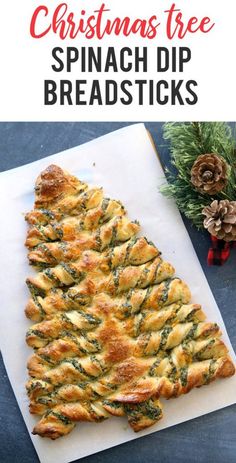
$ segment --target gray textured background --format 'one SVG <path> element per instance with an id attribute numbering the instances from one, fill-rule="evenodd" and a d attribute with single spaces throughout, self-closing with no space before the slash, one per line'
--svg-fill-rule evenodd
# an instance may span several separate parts
<path id="1" fill-rule="evenodd" d="M 80 460 L 80 463 L 144 463 L 149 462 L 172 463 L 236 463 L 236 405 L 139 439 Z M 119 123 L 106 122 L 84 123 L 0 123 L 0 171 L 11 169 L 86 142 L 131 123 Z M 37 463 L 38 459 L 29 437 L 8 380 L 2 360 L 0 358 L 0 463 Z M 225 322 L 234 350 L 236 346 L 236 249 L 232 251 L 229 261 L 222 267 L 207 267 L 206 258 L 209 242 L 208 234 L 197 232 L 186 220 L 185 223 L 207 278 L 218 304 Z M 168 164 L 169 160 L 168 148 L 162 138 L 162 123 L 145 123 L 153 137 L 163 164 Z"/>

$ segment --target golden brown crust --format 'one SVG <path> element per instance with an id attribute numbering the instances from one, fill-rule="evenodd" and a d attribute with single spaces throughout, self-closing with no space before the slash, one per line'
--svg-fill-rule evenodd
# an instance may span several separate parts
<path id="1" fill-rule="evenodd" d="M 56 414 L 54 414 L 50 413 L 50 414 L 41 419 L 34 428 L 32 434 L 36 434 L 41 436 L 42 437 L 47 437 L 53 440 L 57 439 L 58 438 L 71 432 L 75 425 L 75 424 L 71 422 L 67 423 L 60 420 Z"/>
<path id="2" fill-rule="evenodd" d="M 36 205 L 38 201 L 39 202 L 49 201 L 58 197 L 66 187 L 67 183 L 66 177 L 61 168 L 55 165 L 51 165 L 45 169 L 36 180 L 36 188 L 35 186 L 36 194 Z"/>
<path id="3" fill-rule="evenodd" d="M 35 204 L 36 208 L 38 208 L 57 200 L 62 194 L 71 194 L 75 193 L 82 184 L 77 178 L 72 176 L 73 175 L 68 174 L 59 167 L 55 165 L 50 165 L 40 174 L 36 181 L 35 192 Z"/>
<path id="4" fill-rule="evenodd" d="M 29 262 L 37 267 L 37 274 L 27 279 L 31 297 L 25 310 L 26 314 L 34 323 L 27 332 L 26 341 L 35 350 L 27 365 L 30 378 L 26 386 L 30 402 L 30 412 L 42 416 L 32 433 L 53 439 L 68 434 L 79 421 L 99 422 L 112 416 L 127 416 L 129 424 L 135 432 L 155 424 L 162 416 L 162 408 L 159 398 L 163 397 L 167 399 L 187 393 L 193 388 L 205 385 L 218 378 L 224 378 L 235 374 L 235 369 L 224 343 L 220 338 L 221 332 L 217 324 L 205 320 L 205 315 L 200 305 L 191 303 L 191 296 L 188 286 L 174 275 L 174 267 L 163 260 L 156 246 L 145 238 L 136 236 L 140 228 L 139 223 L 130 221 L 125 215 L 125 209 L 119 201 L 104 198 L 102 189 L 89 187 L 58 167 L 51 165 L 37 178 L 35 208 L 25 216 L 29 226 L 26 244 L 29 248 Z"/>

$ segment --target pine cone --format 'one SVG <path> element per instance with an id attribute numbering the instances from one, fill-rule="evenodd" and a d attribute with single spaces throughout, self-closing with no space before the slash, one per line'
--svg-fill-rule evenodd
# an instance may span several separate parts
<path id="1" fill-rule="evenodd" d="M 210 234 L 220 239 L 227 241 L 236 241 L 236 201 L 222 200 L 220 201 L 214 200 L 210 206 L 206 206 L 201 213 L 207 217 L 204 220 L 204 227 L 208 230 Z"/>
<path id="2" fill-rule="evenodd" d="M 198 156 L 192 167 L 191 172 L 191 181 L 192 183 L 198 191 L 204 194 L 214 195 L 223 190 L 226 184 L 227 180 L 227 166 L 226 162 L 222 158 L 215 154 L 205 154 Z"/>

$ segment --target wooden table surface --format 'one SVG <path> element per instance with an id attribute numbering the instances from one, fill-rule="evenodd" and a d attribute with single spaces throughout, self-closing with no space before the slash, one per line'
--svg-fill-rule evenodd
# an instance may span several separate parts
<path id="1" fill-rule="evenodd" d="M 158 463 L 236 463 L 236 405 L 221 410 L 182 424 L 147 436 L 82 459 L 79 463 Z M 7 170 L 36 160 L 83 143 L 131 123 L 119 123 L 106 122 L 84 123 L 0 123 L 0 171 Z M 37 463 L 38 459 L 30 439 L 10 385 L 2 360 L 0 359 L 0 463 Z M 185 220 L 186 226 L 204 271 L 222 314 L 230 339 L 236 350 L 236 249 L 232 250 L 229 261 L 222 267 L 207 267 L 206 258 L 209 242 L 208 234 L 198 232 Z M 150 132 L 157 147 L 162 163 L 167 166 L 169 162 L 168 148 L 162 138 L 162 123 L 144 123 Z"/>

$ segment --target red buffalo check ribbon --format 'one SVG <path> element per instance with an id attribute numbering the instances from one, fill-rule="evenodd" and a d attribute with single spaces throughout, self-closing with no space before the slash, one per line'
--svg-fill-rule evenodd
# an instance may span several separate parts
<path id="1" fill-rule="evenodd" d="M 231 248 L 236 248 L 236 241 L 227 242 L 223 240 L 221 240 L 211 235 L 212 247 L 211 246 L 208 252 L 207 261 L 207 262 L 209 266 L 214 265 L 224 265 L 224 263 L 228 260 L 230 253 Z"/>

